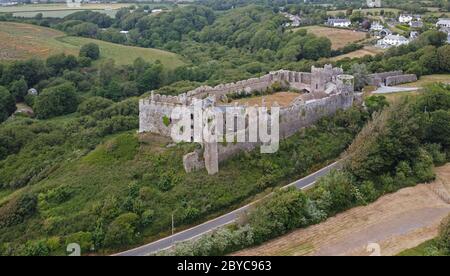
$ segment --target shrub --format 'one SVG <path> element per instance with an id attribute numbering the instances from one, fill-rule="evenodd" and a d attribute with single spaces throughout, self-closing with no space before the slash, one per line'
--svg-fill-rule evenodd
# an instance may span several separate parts
<path id="1" fill-rule="evenodd" d="M 84 45 L 83 45 L 80 50 L 79 55 L 81 57 L 85 57 L 89 58 L 93 60 L 96 60 L 100 58 L 100 50 L 98 45 L 94 43 L 89 43 Z"/>
<path id="2" fill-rule="evenodd" d="M 450 255 L 450 216 L 448 216 L 441 224 L 439 232 L 438 243 L 439 247 L 444 254 L 446 255 Z"/>
<path id="3" fill-rule="evenodd" d="M 318 180 L 317 185 L 311 193 L 311 199 L 318 201 L 320 207 L 324 209 L 329 215 L 334 214 L 353 206 L 356 202 L 355 191 L 352 176 L 348 173 L 344 171 L 332 171 L 326 176 Z"/>
<path id="4" fill-rule="evenodd" d="M 3 228 L 13 226 L 21 223 L 27 218 L 34 214 L 36 210 L 37 206 L 37 200 L 36 196 L 32 195 L 25 195 L 18 198 L 13 199 L 0 208 L 0 229 Z"/>
<path id="5" fill-rule="evenodd" d="M 92 97 L 82 102 L 79 106 L 77 111 L 82 115 L 89 115 L 101 110 L 105 109 L 113 105 L 114 103 L 113 101 L 100 97 Z"/>
<path id="6" fill-rule="evenodd" d="M 303 227 L 321 221 L 326 215 L 318 209 L 314 202 L 313 202 L 301 191 L 294 189 L 287 189 L 289 190 L 279 191 L 261 203 L 249 216 L 249 223 L 254 231 L 254 238 L 256 243 L 260 243 L 272 238 L 283 234 L 290 230 L 300 227 Z"/>
<path id="7" fill-rule="evenodd" d="M 76 243 L 76 244 L 80 245 L 81 250 L 82 252 L 80 253 L 91 251 L 94 246 L 93 238 L 92 233 L 88 232 L 77 232 L 66 237 L 65 240 L 65 244 L 66 246 L 72 243 Z"/>
<path id="8" fill-rule="evenodd" d="M 105 238 L 105 244 L 109 246 L 116 247 L 126 245 L 132 243 L 135 237 L 136 231 L 136 227 L 139 220 L 139 216 L 133 213 L 125 213 L 116 218 L 109 226 Z"/>
<path id="9" fill-rule="evenodd" d="M 78 103 L 78 99 L 76 93 L 75 87 L 70 83 L 63 83 L 63 84 L 53 87 L 45 89 L 36 99 L 34 107 L 38 118 L 43 119 L 47 119 L 53 117 L 67 114 L 75 112 L 77 109 Z"/>

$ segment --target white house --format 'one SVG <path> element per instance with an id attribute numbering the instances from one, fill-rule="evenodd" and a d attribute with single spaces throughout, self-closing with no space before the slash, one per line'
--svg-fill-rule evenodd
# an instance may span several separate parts
<path id="1" fill-rule="evenodd" d="M 450 28 L 450 19 L 442 18 L 440 18 L 436 24 L 437 27 L 440 28 Z"/>
<path id="2" fill-rule="evenodd" d="M 369 8 L 381 8 L 382 5 L 381 0 L 367 0 L 367 3 L 366 3 Z"/>
<path id="3" fill-rule="evenodd" d="M 371 26 L 370 30 L 373 31 L 380 31 L 384 29 L 384 26 L 382 25 L 378 22 L 374 22 Z"/>
<path id="4" fill-rule="evenodd" d="M 410 40 L 409 40 L 403 36 L 397 35 L 389 35 L 378 41 L 378 46 L 384 48 L 392 47 L 392 46 L 396 47 L 409 44 Z"/>
<path id="5" fill-rule="evenodd" d="M 441 30 L 439 31 L 447 33 L 448 37 L 447 39 L 447 43 L 449 43 L 450 45 L 450 27 L 443 27 L 439 29 Z"/>
<path id="6" fill-rule="evenodd" d="M 153 9 L 151 12 L 151 13 L 156 14 L 163 12 L 163 10 L 161 9 Z"/>
<path id="7" fill-rule="evenodd" d="M 335 27 L 339 27 L 346 28 L 350 27 L 351 23 L 352 22 L 348 19 L 328 19 L 327 23 L 325 24 Z"/>
<path id="8" fill-rule="evenodd" d="M 285 17 L 290 20 L 290 22 L 285 24 L 286 27 L 291 27 L 289 26 L 295 27 L 299 27 L 301 24 L 301 17 L 299 15 L 295 15 L 285 12 L 281 12 L 281 14 Z"/>
<path id="9" fill-rule="evenodd" d="M 420 33 L 416 31 L 411 31 L 410 34 L 410 40 L 413 40 L 419 37 Z"/>
<path id="10" fill-rule="evenodd" d="M 413 16 L 412 15 L 408 15 L 402 14 L 399 16 L 399 22 L 402 23 L 409 23 L 413 20 Z"/>

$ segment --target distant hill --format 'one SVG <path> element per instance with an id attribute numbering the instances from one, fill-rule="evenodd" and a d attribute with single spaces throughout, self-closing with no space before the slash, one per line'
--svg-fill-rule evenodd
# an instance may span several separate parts
<path id="1" fill-rule="evenodd" d="M 33 57 L 46 58 L 51 55 L 59 53 L 63 53 L 77 55 L 79 50 L 82 45 L 92 42 L 98 44 L 101 50 L 101 59 L 105 59 L 110 58 L 114 59 L 117 65 L 131 64 L 137 57 L 141 57 L 147 61 L 154 61 L 159 60 L 168 68 L 175 68 L 184 64 L 180 57 L 173 53 L 161 50 L 155 49 L 135 47 L 121 45 L 87 38 L 68 36 L 62 32 L 52 29 L 28 24 L 5 22 L 0 22 L 0 41 L 3 41 L 0 45 L 0 60 L 4 61 L 21 60 Z"/>

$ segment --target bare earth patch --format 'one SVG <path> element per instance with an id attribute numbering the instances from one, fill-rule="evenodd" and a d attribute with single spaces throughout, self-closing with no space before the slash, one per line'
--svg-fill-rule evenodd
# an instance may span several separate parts
<path id="1" fill-rule="evenodd" d="M 349 58 L 351 59 L 355 58 L 359 58 L 363 57 L 367 55 L 372 56 L 374 56 L 378 54 L 383 52 L 383 50 L 372 46 L 365 46 L 365 47 L 359 50 L 332 58 L 331 60 L 336 61 L 341 60 L 345 58 Z"/>
<path id="2" fill-rule="evenodd" d="M 247 98 L 239 99 L 231 102 L 231 104 L 237 103 L 242 104 L 249 104 L 247 105 L 252 106 L 256 105 L 261 106 L 262 104 L 263 99 L 264 99 L 266 106 L 272 106 L 276 103 L 277 103 L 281 106 L 287 106 L 300 96 L 301 96 L 301 94 L 293 92 L 281 92 L 273 94 L 262 96 Z"/>
<path id="3" fill-rule="evenodd" d="M 450 213 L 450 201 L 445 200 L 439 192 L 444 191 L 450 192 L 450 164 L 436 169 L 437 180 L 429 184 L 421 184 L 417 186 L 403 189 L 395 193 L 384 196 L 374 203 L 367 206 L 354 208 L 329 219 L 323 223 L 306 228 L 297 230 L 291 233 L 257 247 L 238 252 L 234 255 L 371 255 L 366 249 L 368 244 L 374 242 L 381 244 L 381 255 L 395 255 L 402 251 L 416 246 L 436 236 L 438 227 L 442 219 Z"/>

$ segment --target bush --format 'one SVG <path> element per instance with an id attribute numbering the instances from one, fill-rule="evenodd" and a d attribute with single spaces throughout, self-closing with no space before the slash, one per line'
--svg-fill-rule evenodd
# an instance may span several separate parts
<path id="1" fill-rule="evenodd" d="M 260 243 L 272 238 L 283 234 L 293 229 L 306 226 L 320 221 L 326 217 L 326 214 L 319 210 L 315 204 L 301 191 L 294 189 L 287 189 L 289 190 L 279 191 L 269 198 L 261 203 L 249 216 L 249 224 L 254 231 L 254 238 L 256 243 Z"/>
<path id="2" fill-rule="evenodd" d="M 34 214 L 37 208 L 37 200 L 36 196 L 32 195 L 25 195 L 18 198 L 13 199 L 0 208 L 0 229 L 3 228 L 13 226 L 22 223 L 25 219 Z"/>
<path id="3" fill-rule="evenodd" d="M 78 104 L 78 100 L 75 88 L 72 84 L 67 82 L 54 87 L 48 88 L 43 91 L 36 99 L 34 107 L 38 118 L 43 119 L 47 119 L 53 117 L 67 114 L 75 112 L 77 109 Z"/>
<path id="4" fill-rule="evenodd" d="M 80 232 L 69 235 L 65 239 L 65 244 L 66 246 L 72 243 L 76 243 L 76 244 L 80 245 L 82 253 L 91 251 L 94 246 L 93 238 L 92 233 L 86 232 Z"/>
<path id="5" fill-rule="evenodd" d="M 89 115 L 101 110 L 105 109 L 113 105 L 114 103 L 113 101 L 100 97 L 92 97 L 82 102 L 79 106 L 77 111 L 82 115 Z"/>
<path id="6" fill-rule="evenodd" d="M 139 220 L 139 216 L 133 213 L 125 213 L 116 218 L 109 226 L 105 238 L 105 245 L 113 247 L 117 247 L 125 245 L 132 243 L 135 237 L 137 224 Z"/>
<path id="7" fill-rule="evenodd" d="M 355 193 L 355 188 L 353 184 L 353 180 L 351 175 L 344 171 L 333 171 L 326 176 L 318 180 L 317 184 L 311 193 L 311 198 L 317 202 L 319 207 L 325 211 L 330 215 L 337 213 L 350 207 L 354 206 L 357 201 Z"/>
<path id="8" fill-rule="evenodd" d="M 444 254 L 446 255 L 450 255 L 450 216 L 448 216 L 441 224 L 439 232 L 438 243 L 439 247 Z"/>
<path id="9" fill-rule="evenodd" d="M 100 50 L 98 45 L 94 43 L 89 43 L 84 45 L 83 45 L 80 50 L 79 55 L 82 59 L 84 57 L 89 58 L 92 60 L 98 60 L 100 57 Z"/>

